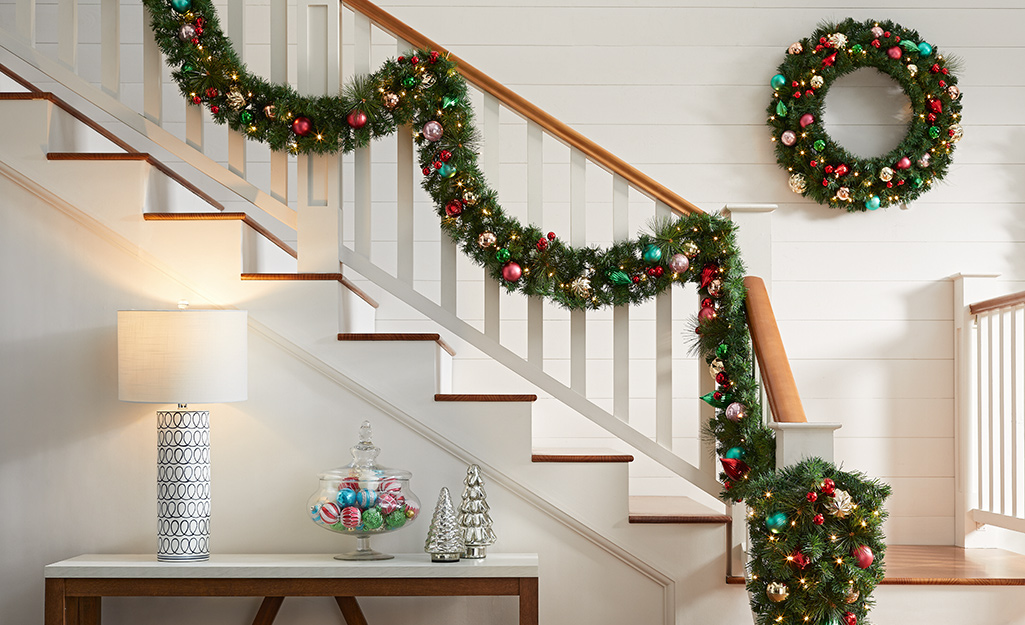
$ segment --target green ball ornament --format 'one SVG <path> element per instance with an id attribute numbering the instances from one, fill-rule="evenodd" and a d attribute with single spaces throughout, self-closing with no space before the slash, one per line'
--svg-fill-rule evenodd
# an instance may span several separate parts
<path id="1" fill-rule="evenodd" d="M 375 507 L 364 511 L 362 515 L 362 522 L 365 528 L 369 530 L 374 530 L 380 528 L 384 522 L 383 517 L 379 508 Z"/>
<path id="2" fill-rule="evenodd" d="M 657 245 L 651 244 L 646 247 L 643 253 L 643 259 L 649 263 L 656 263 L 662 258 L 662 251 Z"/>
<path id="3" fill-rule="evenodd" d="M 770 85 L 773 89 L 777 90 L 785 86 L 787 82 L 785 76 L 781 74 L 777 74 L 772 77 L 770 81 Z"/>
<path id="4" fill-rule="evenodd" d="M 728 351 L 728 344 L 721 344 L 716 348 L 715 353 L 718 358 L 723 358 L 727 355 Z"/>
<path id="5" fill-rule="evenodd" d="M 239 116 L 240 122 L 247 124 L 251 123 L 253 120 L 253 114 L 248 111 L 242 111 Z"/>
<path id="6" fill-rule="evenodd" d="M 813 148 L 816 152 L 820 152 L 824 150 L 826 146 L 825 141 L 820 139 L 821 140 L 816 140 L 813 144 Z"/>
<path id="7" fill-rule="evenodd" d="M 510 260 L 511 254 L 509 250 L 505 248 L 502 248 L 497 251 L 495 258 L 500 262 L 504 263 Z"/>
<path id="8" fill-rule="evenodd" d="M 851 52 L 854 53 L 860 53 L 863 51 L 863 47 L 859 44 L 856 44 L 851 47 Z"/>
<path id="9" fill-rule="evenodd" d="M 403 526 L 407 520 L 404 510 L 395 510 L 384 517 L 384 521 L 388 528 L 392 529 L 396 529 Z"/>
<path id="10" fill-rule="evenodd" d="M 921 178 L 916 177 L 913 181 L 914 186 L 917 188 L 921 188 L 924 184 L 924 180 Z"/>
<path id="11" fill-rule="evenodd" d="M 933 139 L 937 139 L 940 135 L 940 129 L 935 126 L 931 126 L 928 130 L 929 137 Z"/>
<path id="12" fill-rule="evenodd" d="M 453 165 L 448 164 L 450 163 L 445 163 L 438 170 L 439 175 L 445 178 L 450 178 L 456 174 L 457 168 Z"/>
<path id="13" fill-rule="evenodd" d="M 443 96 L 442 101 L 442 108 L 447 109 L 452 107 L 456 105 L 459 101 L 457 97 L 451 96 Z"/>
<path id="14" fill-rule="evenodd" d="M 920 42 L 917 47 L 919 52 L 922 56 L 929 56 L 932 54 L 933 50 L 932 46 L 928 43 L 924 42 Z"/>
<path id="15" fill-rule="evenodd" d="M 735 447 L 728 449 L 725 455 L 726 458 L 731 459 L 743 460 L 746 455 L 746 450 L 740 447 Z"/>
<path id="16" fill-rule="evenodd" d="M 416 78 L 410 76 L 403 79 L 402 82 L 403 86 L 407 88 L 412 88 L 416 86 L 417 82 Z"/>
<path id="17" fill-rule="evenodd" d="M 776 512 L 768 516 L 765 521 L 766 528 L 773 534 L 778 534 L 787 526 L 788 520 L 784 512 Z"/>
<path id="18" fill-rule="evenodd" d="M 192 6 L 192 0 L 171 0 L 171 5 L 174 10 L 180 13 L 184 13 L 190 10 Z"/>

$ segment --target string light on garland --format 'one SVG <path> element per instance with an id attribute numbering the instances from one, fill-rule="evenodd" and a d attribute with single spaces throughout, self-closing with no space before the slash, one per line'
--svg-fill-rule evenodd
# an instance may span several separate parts
<path id="1" fill-rule="evenodd" d="M 960 124 L 962 92 L 957 85 L 956 63 L 940 54 L 916 32 L 889 21 L 846 21 L 824 24 L 808 38 L 792 45 L 769 83 L 774 95 L 767 111 L 779 167 L 788 171 L 790 191 L 831 207 L 852 211 L 872 211 L 895 204 L 906 205 L 918 197 L 936 181 L 943 178 L 952 160 L 953 145 L 963 137 L 963 128 Z M 872 67 L 892 77 L 908 96 L 914 113 L 903 140 L 890 152 L 874 158 L 858 158 L 833 140 L 820 122 L 826 99 L 816 96 L 838 78 L 864 67 Z M 858 177 L 861 184 L 845 184 L 841 194 L 834 186 L 838 181 Z M 927 63 L 930 71 L 919 71 L 918 63 Z"/>

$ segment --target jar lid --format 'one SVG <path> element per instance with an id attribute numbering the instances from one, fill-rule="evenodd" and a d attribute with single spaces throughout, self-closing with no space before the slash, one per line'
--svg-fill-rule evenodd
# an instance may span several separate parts
<path id="1" fill-rule="evenodd" d="M 381 450 L 372 443 L 372 434 L 370 422 L 364 420 L 359 431 L 359 443 L 350 448 L 353 459 L 352 463 L 343 467 L 338 467 L 320 474 L 319 479 L 335 479 L 356 478 L 360 480 L 380 480 L 391 479 L 408 481 L 411 477 L 411 472 L 405 470 L 388 468 L 376 464 L 375 460 Z"/>

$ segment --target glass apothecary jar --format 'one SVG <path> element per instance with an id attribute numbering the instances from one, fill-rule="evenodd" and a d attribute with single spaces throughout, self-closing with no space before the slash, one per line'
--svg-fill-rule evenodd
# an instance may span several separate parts
<path id="1" fill-rule="evenodd" d="M 370 546 L 370 537 L 398 530 L 413 522 L 420 513 L 420 502 L 409 486 L 411 472 L 379 466 L 374 462 L 381 450 L 373 444 L 370 422 L 365 421 L 360 428 L 360 442 L 351 449 L 353 460 L 351 464 L 321 473 L 319 489 L 310 497 L 308 511 L 313 522 L 325 529 L 357 538 L 357 549 L 334 557 L 343 560 L 381 560 L 395 557 L 373 550 Z"/>

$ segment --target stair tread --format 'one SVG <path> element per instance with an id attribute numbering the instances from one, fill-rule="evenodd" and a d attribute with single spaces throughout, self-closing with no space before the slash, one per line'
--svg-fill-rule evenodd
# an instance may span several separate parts
<path id="1" fill-rule="evenodd" d="M 954 546 L 930 545 L 888 545 L 885 558 L 885 577 L 880 583 L 886 585 L 959 585 L 982 586 L 1025 586 L 1025 555 L 1001 549 L 965 549 Z M 745 579 L 729 577 L 726 583 L 743 584 Z"/>
<path id="2" fill-rule="evenodd" d="M 731 521 L 731 516 L 703 505 L 688 497 L 680 496 L 629 496 L 629 523 L 667 524 L 697 524 L 701 523 L 716 524 L 724 524 Z"/>
<path id="3" fill-rule="evenodd" d="M 443 349 L 451 355 L 455 356 L 454 350 L 441 338 L 440 334 L 434 333 L 339 333 L 337 337 L 339 341 L 434 341 Z"/>
<path id="4" fill-rule="evenodd" d="M 374 308 L 378 308 L 379 304 L 372 298 L 350 281 L 341 273 L 316 273 L 306 272 L 304 273 L 241 273 L 241 279 L 248 281 L 327 281 L 336 280 Z"/>
<path id="5" fill-rule="evenodd" d="M 560 462 L 603 463 L 619 463 L 632 462 L 635 458 L 629 454 L 623 454 L 615 450 L 599 448 L 573 448 L 565 449 L 543 448 L 534 450 L 532 456 L 532 462 Z"/>
<path id="6" fill-rule="evenodd" d="M 150 160 L 150 155 L 146 153 L 136 152 L 48 152 L 46 155 L 47 160 L 56 161 L 146 161 Z"/>
<path id="7" fill-rule="evenodd" d="M 144 214 L 144 219 L 148 221 L 193 221 L 216 220 L 240 220 L 244 222 L 257 232 L 294 258 L 297 258 L 297 252 L 281 239 L 273 234 L 244 212 L 208 212 L 198 213 L 194 212 L 184 213 L 168 213 L 150 212 Z"/>
<path id="8" fill-rule="evenodd" d="M 435 401 L 462 402 L 533 402 L 537 400 L 537 395 L 531 394 L 435 394 Z"/>

